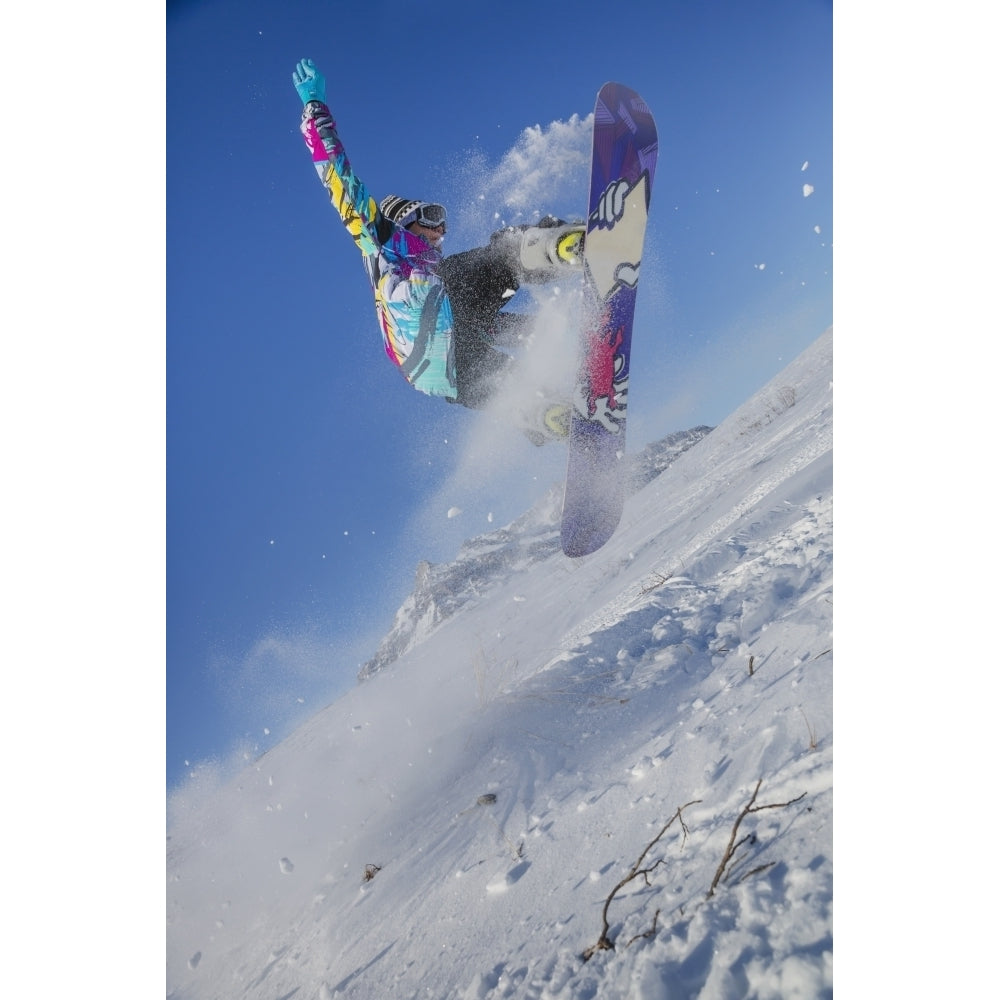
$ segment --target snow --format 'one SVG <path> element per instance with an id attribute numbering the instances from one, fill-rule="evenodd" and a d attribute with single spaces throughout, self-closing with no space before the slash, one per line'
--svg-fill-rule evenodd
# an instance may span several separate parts
<path id="1" fill-rule="evenodd" d="M 468 542 L 463 559 L 503 567 L 493 575 L 420 568 L 417 581 L 475 580 L 472 590 L 431 616 L 424 600 L 410 600 L 407 639 L 364 680 L 251 765 L 228 778 L 205 771 L 171 798 L 167 854 L 167 997 L 177 1000 L 433 997 L 437 1000 L 662 1000 L 669 998 L 832 998 L 832 335 L 830 331 L 720 425 L 697 440 L 628 500 L 620 529 L 598 554 L 573 562 L 545 544 L 545 503 L 520 525 Z M 495 557 L 526 536 L 532 558 Z"/>

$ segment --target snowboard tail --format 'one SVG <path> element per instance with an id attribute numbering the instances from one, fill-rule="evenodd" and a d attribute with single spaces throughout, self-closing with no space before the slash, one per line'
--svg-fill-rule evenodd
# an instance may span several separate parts
<path id="1" fill-rule="evenodd" d="M 606 543 L 620 523 L 625 497 L 624 459 L 630 353 L 636 294 L 658 146 L 656 125 L 643 97 L 620 83 L 608 83 L 600 90 L 595 107 L 590 199 L 586 234 L 582 237 L 585 281 L 589 302 L 581 346 L 568 449 L 568 460 L 561 529 L 562 549 L 567 556 L 578 557 L 594 552 Z"/>

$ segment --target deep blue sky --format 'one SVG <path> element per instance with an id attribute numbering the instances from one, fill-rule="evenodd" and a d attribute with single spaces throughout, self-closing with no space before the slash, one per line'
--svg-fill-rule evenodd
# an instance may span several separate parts
<path id="1" fill-rule="evenodd" d="M 430 535 L 415 527 L 414 515 L 450 471 L 472 414 L 415 393 L 384 358 L 360 257 L 329 206 L 298 134 L 300 103 L 290 82 L 297 60 L 311 56 L 328 78 L 328 100 L 355 168 L 373 192 L 445 201 L 457 213 L 457 167 L 473 153 L 496 164 L 527 127 L 589 115 L 600 84 L 616 78 L 642 92 L 659 122 L 660 148 L 634 345 L 630 408 L 630 448 L 689 425 L 718 423 L 832 323 L 832 7 L 823 0 L 649 2 L 617 6 L 589 1 L 480 3 L 463 0 L 353 4 L 296 0 L 206 0 L 166 5 L 167 573 L 167 779 L 174 783 L 200 759 L 226 753 L 242 738 L 259 753 L 296 713 L 310 713 L 351 682 L 410 588 L 417 560 L 451 558 L 461 539 L 510 520 L 559 475 L 562 455 L 516 451 L 525 489 L 489 496 Z M 451 227 L 446 248 L 455 251 L 482 237 Z"/>

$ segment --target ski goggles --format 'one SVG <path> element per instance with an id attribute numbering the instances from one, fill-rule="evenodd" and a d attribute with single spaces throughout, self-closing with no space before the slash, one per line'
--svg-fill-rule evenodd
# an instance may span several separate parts
<path id="1" fill-rule="evenodd" d="M 413 221 L 425 227 L 434 229 L 446 226 L 446 210 L 443 205 L 432 203 L 424 203 L 417 208 L 414 216 Z"/>

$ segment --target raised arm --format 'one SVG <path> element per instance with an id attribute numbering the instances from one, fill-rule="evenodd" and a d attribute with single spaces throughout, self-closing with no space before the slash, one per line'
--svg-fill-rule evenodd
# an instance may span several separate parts
<path id="1" fill-rule="evenodd" d="M 304 104 L 300 129 L 322 182 L 350 234 L 364 254 L 377 253 L 378 245 L 373 237 L 374 227 L 380 217 L 377 204 L 361 180 L 355 175 L 336 130 L 336 124 L 326 103 L 326 81 L 311 59 L 302 59 L 292 74 L 293 84 Z"/>

